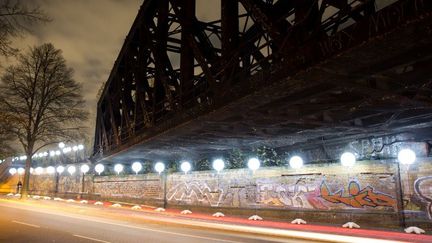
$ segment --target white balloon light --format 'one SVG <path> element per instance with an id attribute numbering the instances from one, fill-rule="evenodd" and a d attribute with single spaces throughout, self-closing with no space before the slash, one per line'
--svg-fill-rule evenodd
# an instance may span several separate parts
<path id="1" fill-rule="evenodd" d="M 64 172 L 65 168 L 62 166 L 58 166 L 56 170 L 58 174 L 62 174 Z"/>
<path id="2" fill-rule="evenodd" d="M 248 160 L 248 164 L 247 164 L 249 169 L 253 171 L 255 171 L 260 168 L 260 161 L 256 158 L 252 158 Z"/>
<path id="3" fill-rule="evenodd" d="M 43 168 L 42 167 L 39 167 L 35 168 L 35 173 L 38 174 L 42 174 L 43 172 Z"/>
<path id="4" fill-rule="evenodd" d="M 58 144 L 59 149 L 60 147 L 62 150 L 65 146 L 65 143 L 61 142 Z"/>
<path id="5" fill-rule="evenodd" d="M 15 168 L 10 168 L 9 171 L 10 174 L 13 175 L 17 173 L 17 169 Z"/>
<path id="6" fill-rule="evenodd" d="M 164 163 L 160 162 L 157 162 L 154 167 L 156 172 L 158 172 L 160 174 L 165 170 L 165 166 Z"/>
<path id="7" fill-rule="evenodd" d="M 67 169 L 68 173 L 71 175 L 73 175 L 76 171 L 76 167 L 74 166 L 69 166 Z"/>
<path id="8" fill-rule="evenodd" d="M 353 167 L 356 162 L 356 158 L 354 154 L 350 152 L 346 152 L 342 154 L 340 158 L 340 161 L 343 166 L 351 167 L 352 165 Z"/>
<path id="9" fill-rule="evenodd" d="M 57 154 L 56 153 L 55 151 L 50 151 L 49 155 L 51 156 L 49 157 L 53 157 Z"/>
<path id="10" fill-rule="evenodd" d="M 57 155 L 57 156 L 61 154 L 61 152 L 62 151 L 59 150 L 55 151 L 55 155 Z"/>
<path id="11" fill-rule="evenodd" d="M 77 151 L 78 149 L 78 147 L 77 146 L 73 146 L 72 149 L 73 151 Z"/>
<path id="12" fill-rule="evenodd" d="M 114 167 L 114 169 L 117 173 L 118 174 L 123 171 L 123 167 L 124 168 L 122 164 L 116 164 Z"/>
<path id="13" fill-rule="evenodd" d="M 78 151 L 79 150 L 83 150 L 84 149 L 84 145 L 81 144 L 77 146 Z"/>
<path id="14" fill-rule="evenodd" d="M 25 169 L 21 167 L 20 168 L 19 167 L 17 171 L 19 175 L 22 175 L 25 171 Z"/>
<path id="15" fill-rule="evenodd" d="M 55 173 L 55 168 L 52 166 L 48 166 L 46 169 L 46 170 L 48 174 L 52 174 Z"/>
<path id="16" fill-rule="evenodd" d="M 95 167 L 95 171 L 100 175 L 104 170 L 104 165 L 102 164 L 97 164 Z"/>
<path id="17" fill-rule="evenodd" d="M 181 170 L 185 173 L 189 172 L 191 169 L 191 165 L 188 161 L 184 161 L 183 163 L 182 161 L 180 168 L 181 166 Z"/>
<path id="18" fill-rule="evenodd" d="M 294 169 L 297 169 L 302 167 L 303 165 L 303 159 L 299 156 L 294 156 L 290 158 L 289 163 L 290 167 Z"/>
<path id="19" fill-rule="evenodd" d="M 72 151 L 72 148 L 70 147 L 66 147 L 64 148 L 63 149 L 63 153 L 66 154 Z"/>
<path id="20" fill-rule="evenodd" d="M 85 174 L 90 170 L 90 168 L 87 164 L 83 164 L 80 168 L 81 172 Z"/>
<path id="21" fill-rule="evenodd" d="M 132 169 L 137 175 L 140 170 L 141 172 L 142 166 L 143 165 L 139 162 L 134 162 L 132 165 Z"/>
<path id="22" fill-rule="evenodd" d="M 398 160 L 401 164 L 405 164 L 409 165 L 414 163 L 416 159 L 416 155 L 414 151 L 410 149 L 403 149 L 399 151 L 398 156 Z"/>
<path id="23" fill-rule="evenodd" d="M 213 162 L 212 167 L 213 165 L 213 169 L 214 169 L 218 172 L 219 172 L 223 170 L 225 166 L 225 162 L 221 159 L 215 159 Z"/>

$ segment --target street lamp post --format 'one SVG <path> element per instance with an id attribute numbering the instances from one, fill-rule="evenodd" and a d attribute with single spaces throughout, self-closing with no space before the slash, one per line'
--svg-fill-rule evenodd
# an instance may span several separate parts
<path id="1" fill-rule="evenodd" d="M 136 174 L 137 175 L 140 170 L 141 172 L 142 168 L 142 164 L 139 162 L 134 162 L 131 167 L 132 167 L 132 169 Z"/>
<path id="2" fill-rule="evenodd" d="M 57 195 L 59 190 L 58 189 L 59 184 L 60 176 L 64 171 L 65 168 L 64 167 L 60 165 L 60 167 L 59 165 L 56 169 L 56 181 L 55 194 Z"/>
<path id="3" fill-rule="evenodd" d="M 163 208 L 166 208 L 167 206 L 166 190 L 167 186 L 166 187 L 167 181 L 167 172 L 165 171 L 165 167 L 164 163 L 160 162 L 157 162 L 154 167 L 157 172 L 158 172 L 160 176 L 163 171 L 162 177 L 163 183 Z"/>
<path id="4" fill-rule="evenodd" d="M 397 187 L 399 187 L 399 193 L 396 194 L 399 194 L 399 199 L 400 203 L 398 203 L 398 207 L 400 211 L 399 215 L 401 227 L 402 228 L 404 229 L 406 226 L 404 210 L 403 194 L 402 183 L 401 172 L 400 168 L 400 164 L 397 160 L 396 162 L 397 170 Z"/>
<path id="5" fill-rule="evenodd" d="M 81 194 L 83 194 L 85 190 L 85 175 L 89 170 L 90 169 L 88 165 L 86 164 L 85 164 L 81 166 L 80 169 L 82 173 L 82 185 Z"/>
<path id="6" fill-rule="evenodd" d="M 250 158 L 248 161 L 248 167 L 252 172 L 252 178 L 256 170 L 260 168 L 261 162 L 256 158 Z M 257 216 L 258 198 L 258 187 L 256 179 L 255 180 L 255 189 L 256 187 L 255 194 L 255 215 L 253 216 Z"/>
<path id="7" fill-rule="evenodd" d="M 217 187 L 219 191 L 221 191 L 220 186 L 220 176 L 219 172 L 223 170 L 225 166 L 225 163 L 223 159 L 215 159 L 212 165 L 214 170 L 215 169 L 217 172 Z"/>
<path id="8" fill-rule="evenodd" d="M 398 152 L 398 157 L 396 162 L 397 166 L 398 178 L 398 182 L 400 201 L 399 206 L 401 227 L 406 229 L 405 210 L 403 192 L 401 173 L 400 164 L 403 164 L 408 166 L 412 164 L 416 161 L 416 156 L 415 152 L 410 149 L 403 149 Z M 407 172 L 408 180 L 408 184 L 409 182 L 409 172 Z"/>

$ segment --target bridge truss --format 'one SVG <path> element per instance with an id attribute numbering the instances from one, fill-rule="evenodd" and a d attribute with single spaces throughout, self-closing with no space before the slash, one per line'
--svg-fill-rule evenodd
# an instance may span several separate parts
<path id="1" fill-rule="evenodd" d="M 220 19 L 213 21 L 203 21 L 197 13 L 195 0 L 146 0 L 141 7 L 106 83 L 98 104 L 94 151 L 95 156 L 104 156 L 116 153 L 130 146 L 141 142 L 174 127 L 210 113 L 249 95 L 256 93 L 280 82 L 298 92 L 283 95 L 291 99 L 284 104 L 290 103 L 292 110 L 304 97 L 316 96 L 318 101 L 308 100 L 308 106 L 303 106 L 289 115 L 279 115 L 281 120 L 290 121 L 291 127 L 302 129 L 331 124 L 341 127 L 354 124 L 360 127 L 369 127 L 385 123 L 394 118 L 397 111 L 387 115 L 389 110 L 372 113 L 362 113 L 341 123 L 342 118 L 331 115 L 332 107 L 347 108 L 346 104 L 351 104 L 350 108 L 363 105 L 367 97 L 368 101 L 386 96 L 389 100 L 413 106 L 430 108 L 430 94 L 431 84 L 426 82 L 408 84 L 401 81 L 383 83 L 373 79 L 349 82 L 345 74 L 336 70 L 326 71 L 332 76 L 324 81 L 298 83 L 290 77 L 364 43 L 399 29 L 408 23 L 431 17 L 432 2 L 427 0 L 395 0 L 391 1 L 357 0 L 219 0 Z M 416 69 L 429 67 L 431 63 L 429 59 L 410 65 Z M 295 118 L 292 114 L 304 113 L 306 109 L 310 111 L 305 117 L 321 117 L 313 121 L 302 118 Z M 386 67 L 368 67 L 368 70 L 383 71 Z M 249 116 L 262 116 L 266 111 L 255 113 L 251 110 Z M 264 97 L 277 91 L 263 91 Z M 417 93 L 420 86 L 423 93 Z M 325 96 L 326 100 L 317 98 Z"/>

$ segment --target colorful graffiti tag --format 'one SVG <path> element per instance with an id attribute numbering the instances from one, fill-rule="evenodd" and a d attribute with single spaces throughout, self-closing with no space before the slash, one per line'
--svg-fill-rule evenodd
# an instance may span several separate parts
<path id="1" fill-rule="evenodd" d="M 341 203 L 354 208 L 362 208 L 366 206 L 372 207 L 376 207 L 380 206 L 385 207 L 396 207 L 396 200 L 392 197 L 386 194 L 379 192 L 375 192 L 373 188 L 370 186 L 365 187 L 364 189 L 360 189 L 359 183 L 355 181 L 350 181 L 348 188 L 348 195 L 343 195 L 345 190 L 341 189 L 333 193 L 332 193 L 325 182 L 323 181 L 320 188 L 321 197 L 329 202 L 336 203 Z"/>
<path id="2" fill-rule="evenodd" d="M 422 177 L 417 179 L 414 183 L 414 186 L 415 192 L 425 204 L 426 209 L 424 210 L 427 212 L 429 220 L 430 219 L 432 219 L 432 176 L 425 176 L 427 177 Z"/>
<path id="3" fill-rule="evenodd" d="M 263 179 L 259 181 L 259 186 L 258 190 L 260 195 L 260 203 L 272 207 L 300 208 L 311 209 L 328 209 L 319 199 L 319 184 L 317 184 L 316 180 L 311 178 L 300 178 L 294 183 L 283 183 L 275 181 L 267 180 Z"/>

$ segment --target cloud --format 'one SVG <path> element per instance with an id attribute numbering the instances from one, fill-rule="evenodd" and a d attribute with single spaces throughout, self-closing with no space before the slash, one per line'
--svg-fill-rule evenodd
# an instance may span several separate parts
<path id="1" fill-rule="evenodd" d="M 106 81 L 125 39 L 142 3 L 142 0 L 130 0 L 126 1 L 114 0 L 94 0 L 90 1 L 86 0 L 63 1 L 53 0 L 35 0 L 30 4 L 36 4 L 51 17 L 53 21 L 45 24 L 33 26 L 32 33 L 27 35 L 23 38 L 14 40 L 14 46 L 21 49 L 25 49 L 30 46 L 37 45 L 48 42 L 53 43 L 56 48 L 62 49 L 63 53 L 68 65 L 75 70 L 74 79 L 83 84 L 83 95 L 87 102 L 87 108 L 91 113 L 89 124 L 94 124 L 95 116 L 96 115 L 97 93 L 102 84 Z M 93 127 L 89 131 L 94 132 Z"/>

